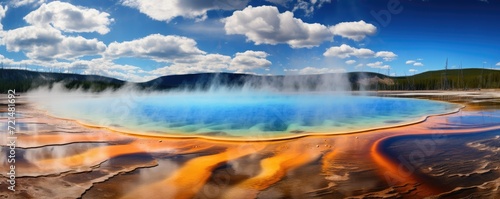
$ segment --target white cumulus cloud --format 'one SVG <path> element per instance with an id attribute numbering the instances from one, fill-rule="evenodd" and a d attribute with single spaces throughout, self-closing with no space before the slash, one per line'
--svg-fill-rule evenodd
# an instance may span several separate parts
<path id="1" fill-rule="evenodd" d="M 351 65 L 357 62 L 354 60 L 348 60 L 344 63 Z"/>
<path id="2" fill-rule="evenodd" d="M 99 11 L 95 9 L 76 6 L 69 3 L 57 1 L 54 1 L 47 4 L 43 4 L 37 9 L 25 16 L 24 19 L 27 23 L 37 26 L 46 27 L 52 26 L 57 29 L 67 32 L 97 32 L 100 34 L 107 34 L 110 30 L 108 27 L 113 20 L 108 13 Z"/>
<path id="3" fill-rule="evenodd" d="M 275 6 L 263 6 L 255 7 L 249 6 L 240 11 L 236 11 L 230 16 L 222 20 L 224 21 L 226 34 L 233 35 L 237 34 L 246 36 L 248 41 L 253 41 L 256 45 L 263 44 L 269 44 L 273 45 L 282 43 L 290 45 L 293 48 L 308 48 L 320 45 L 323 41 L 330 41 L 334 38 L 332 32 L 324 25 L 317 23 L 306 23 L 301 20 L 302 19 L 294 18 L 294 13 L 287 11 L 281 14 Z"/>
<path id="4" fill-rule="evenodd" d="M 196 41 L 190 38 L 173 35 L 167 35 L 153 34 L 142 38 L 130 41 L 120 42 L 113 42 L 109 44 L 105 56 L 111 58 L 130 57 L 152 59 L 159 62 L 171 62 L 180 59 L 190 59 L 192 56 L 205 54 L 203 50 L 198 49 Z"/>
<path id="5" fill-rule="evenodd" d="M 496 66 L 500 66 L 500 62 L 496 63 L 495 67 Z"/>
<path id="6" fill-rule="evenodd" d="M 41 4 L 46 2 L 46 0 L 12 0 L 8 3 L 14 7 L 18 7 L 22 6 L 31 5 L 36 6 L 41 5 Z"/>
<path id="7" fill-rule="evenodd" d="M 269 55 L 265 52 L 261 51 L 253 51 L 249 50 L 242 53 L 236 53 L 235 57 L 232 59 L 229 70 L 232 70 L 238 72 L 243 72 L 261 68 L 269 67 L 272 63 L 268 60 L 265 58 Z"/>
<path id="8" fill-rule="evenodd" d="M 413 64 L 417 61 L 412 60 L 408 60 L 407 62 L 406 60 L 406 64 Z"/>
<path id="9" fill-rule="evenodd" d="M 397 58 L 397 55 L 395 53 L 388 51 L 380 51 L 375 54 L 375 57 L 379 57 L 384 59 L 386 61 L 391 61 Z"/>
<path id="10" fill-rule="evenodd" d="M 360 20 L 362 21 L 352 22 L 343 22 L 336 25 L 330 27 L 330 30 L 336 35 L 337 35 L 357 41 L 359 41 L 363 39 L 367 36 L 372 35 L 376 33 L 377 29 L 374 25 L 364 22 L 366 21 Z"/>
<path id="11" fill-rule="evenodd" d="M 340 46 L 331 47 L 325 51 L 323 55 L 326 57 L 332 57 L 347 58 L 352 57 L 365 58 L 369 58 L 375 56 L 375 52 L 369 49 L 364 48 L 360 48 L 360 49 L 352 47 L 346 44 L 343 44 Z"/>
<path id="12" fill-rule="evenodd" d="M 130 65 L 125 65 L 117 64 L 109 60 L 101 58 L 97 58 L 89 60 L 82 60 L 78 59 L 70 60 L 39 60 L 29 59 L 17 61 L 7 59 L 0 55 L 0 61 L 4 63 L 6 67 L 13 68 L 18 68 L 17 66 L 29 65 L 33 65 L 42 67 L 44 68 L 38 68 L 37 71 L 48 71 L 66 73 L 91 74 L 95 75 L 96 74 L 131 81 L 143 81 L 150 80 L 157 77 L 149 75 L 139 67 Z"/>
<path id="13" fill-rule="evenodd" d="M 87 39 L 80 36 L 74 37 L 63 36 L 60 31 L 52 28 L 42 28 L 34 26 L 28 26 L 7 31 L 6 31 L 1 43 L 5 44 L 7 51 L 17 52 L 22 51 L 26 53 L 26 56 L 32 59 L 42 60 L 65 59 L 72 59 L 88 55 L 96 55 L 102 53 L 106 49 L 106 45 L 102 42 L 95 39 Z"/>
<path id="14" fill-rule="evenodd" d="M 1 21 L 5 16 L 8 9 L 8 6 L 7 5 L 5 6 L 0 5 L 0 31 L 3 30 L 3 26 L 1 22 Z"/>
<path id="15" fill-rule="evenodd" d="M 419 66 L 423 66 L 425 65 L 421 62 L 413 60 L 409 60 L 405 62 L 407 65 Z M 419 60 L 421 60 L 420 58 Z"/>
<path id="16" fill-rule="evenodd" d="M 342 44 L 341 46 L 337 46 L 331 47 L 322 54 L 326 57 L 332 57 L 347 58 L 351 57 L 366 58 L 381 58 L 385 60 L 386 61 L 391 61 L 397 58 L 397 56 L 395 53 L 388 51 L 383 51 L 375 52 L 369 49 L 363 48 L 358 48 L 352 47 L 346 44 Z"/>
<path id="17" fill-rule="evenodd" d="M 122 5 L 123 5 L 137 9 L 142 13 L 146 15 L 155 20 L 162 21 L 169 21 L 176 17 L 182 17 L 191 19 L 204 20 L 207 18 L 207 12 L 210 10 L 231 10 L 242 9 L 248 4 L 249 0 L 178 0 L 152 0 L 148 1 L 138 0 L 125 0 L 121 1 Z"/>
<path id="18" fill-rule="evenodd" d="M 173 63 L 171 65 L 156 69 L 150 72 L 151 74 L 159 76 L 177 74 L 201 73 L 202 72 L 220 72 L 228 68 L 231 61 L 231 57 L 229 56 L 217 54 L 209 54 L 207 55 L 198 55 L 191 57 L 191 59 Z"/>
<path id="19" fill-rule="evenodd" d="M 346 72 L 346 70 L 341 68 L 322 68 L 310 67 L 306 67 L 297 71 L 299 72 L 297 73 L 302 74 L 317 74 L 334 73 L 339 73 Z M 293 72 L 295 72 L 294 70 Z"/>
<path id="20" fill-rule="evenodd" d="M 379 61 L 378 62 L 370 63 L 366 64 L 366 66 L 373 68 L 385 69 L 389 69 L 391 67 L 388 65 L 384 65 L 384 63 Z"/>
<path id="21" fill-rule="evenodd" d="M 225 71 L 236 72 L 246 72 L 257 69 L 269 67 L 272 63 L 265 58 L 269 55 L 265 52 L 261 51 L 252 51 L 250 50 L 248 51 L 236 53 L 234 57 L 232 58 L 226 55 L 214 54 L 199 55 L 193 56 L 189 59 L 177 60 L 169 66 L 162 67 L 152 71 L 150 73 L 154 75 L 188 74 L 189 73 L 214 72 L 221 72 Z"/>

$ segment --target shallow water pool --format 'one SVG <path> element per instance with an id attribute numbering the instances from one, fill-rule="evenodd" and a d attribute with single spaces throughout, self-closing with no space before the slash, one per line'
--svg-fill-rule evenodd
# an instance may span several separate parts
<path id="1" fill-rule="evenodd" d="M 444 113 L 456 110 L 459 106 L 455 104 L 426 100 L 402 98 L 394 98 L 370 96 L 357 96 L 335 93 L 279 93 L 257 92 L 218 92 L 214 93 L 196 92 L 170 92 L 172 93 L 152 94 L 131 97 L 127 95 L 111 95 L 80 98 L 60 101 L 56 104 L 44 105 L 46 109 L 56 116 L 79 120 L 89 124 L 108 127 L 118 130 L 140 133 L 153 133 L 169 136 L 205 136 L 231 138 L 246 138 L 251 139 L 284 137 L 295 136 L 308 133 L 343 133 L 404 124 L 417 121 L 428 115 Z"/>

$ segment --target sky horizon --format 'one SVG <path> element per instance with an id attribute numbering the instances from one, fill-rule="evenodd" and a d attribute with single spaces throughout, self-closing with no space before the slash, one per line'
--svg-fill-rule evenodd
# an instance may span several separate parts
<path id="1" fill-rule="evenodd" d="M 315 74 L 362 71 L 375 72 L 396 76 L 410 75 L 427 71 L 444 69 L 448 58 L 448 68 L 485 68 L 500 69 L 500 26 L 496 25 L 500 19 L 500 2 L 484 0 L 458 0 L 451 2 L 443 0 L 393 0 L 381 1 L 359 0 L 234 0 L 167 0 L 147 1 L 131 0 L 109 1 L 76 1 L 14 0 L 0 3 L 0 62 L 8 66 L 25 66 L 31 70 L 52 71 L 70 71 L 85 74 L 96 74 L 131 81 L 145 81 L 167 75 L 209 72 L 226 72 L 265 75 Z"/>

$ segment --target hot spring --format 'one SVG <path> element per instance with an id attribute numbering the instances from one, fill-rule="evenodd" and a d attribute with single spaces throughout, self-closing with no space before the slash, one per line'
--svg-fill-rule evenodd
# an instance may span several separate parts
<path id="1" fill-rule="evenodd" d="M 77 120 L 90 125 L 101 126 L 120 131 L 142 134 L 151 134 L 175 137 L 209 137 L 219 139 L 270 139 L 300 136 L 306 134 L 336 134 L 353 132 L 376 128 L 401 125 L 419 121 L 429 115 L 445 113 L 456 110 L 459 106 L 454 104 L 427 100 L 370 96 L 356 96 L 344 94 L 321 92 L 298 93 L 270 92 L 168 92 L 144 95 L 122 94 L 114 94 L 72 97 L 67 99 L 42 103 L 42 108 L 55 116 Z"/>

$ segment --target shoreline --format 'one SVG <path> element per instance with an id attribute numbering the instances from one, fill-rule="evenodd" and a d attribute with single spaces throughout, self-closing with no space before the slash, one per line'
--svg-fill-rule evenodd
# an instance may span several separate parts
<path id="1" fill-rule="evenodd" d="M 349 131 L 327 132 L 318 133 L 316 132 L 306 132 L 295 135 L 281 136 L 266 138 L 260 138 L 256 139 L 251 137 L 241 137 L 241 138 L 217 136 L 190 135 L 163 134 L 159 133 L 139 132 L 119 129 L 107 126 L 102 126 L 86 123 L 80 120 L 60 117 L 51 114 L 47 111 L 40 108 L 32 102 L 32 107 L 50 117 L 61 120 L 74 122 L 86 127 L 96 129 L 103 129 L 118 133 L 139 137 L 143 137 L 173 139 L 199 139 L 215 141 L 236 142 L 263 142 L 280 141 L 296 139 L 307 137 L 328 136 L 344 135 L 365 133 L 373 131 L 409 126 L 425 122 L 428 118 L 433 117 L 448 115 L 460 112 L 462 109 L 467 108 L 465 104 L 447 101 L 446 103 L 454 104 L 460 106 L 448 112 L 425 115 L 413 121 L 392 125 L 388 125 L 377 127 L 361 129 Z M 395 97 L 393 96 L 378 96 L 381 97 Z M 423 99 L 426 100 L 433 100 L 431 99 Z"/>

